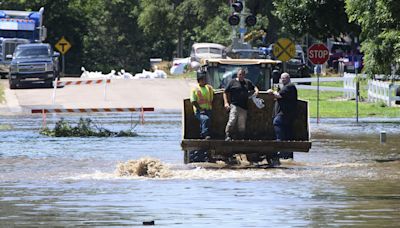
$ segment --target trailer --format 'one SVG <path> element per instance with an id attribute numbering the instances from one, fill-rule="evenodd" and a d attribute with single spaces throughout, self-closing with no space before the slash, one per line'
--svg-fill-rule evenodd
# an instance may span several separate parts
<path id="1" fill-rule="evenodd" d="M 293 152 L 309 152 L 311 145 L 309 130 L 308 103 L 302 100 L 298 100 L 297 105 L 297 115 L 294 124 L 294 136 L 293 141 L 276 141 L 272 122 L 273 110 L 275 99 L 270 95 L 266 93 L 266 90 L 273 87 L 272 73 L 275 66 L 281 62 L 267 59 L 210 59 L 206 61 L 205 70 L 207 74 L 207 82 L 216 89 L 212 106 L 211 129 L 212 140 L 200 139 L 200 128 L 199 123 L 194 114 L 193 107 L 189 99 L 183 100 L 183 118 L 182 122 L 183 130 L 183 138 L 181 143 L 181 147 L 184 152 L 184 163 L 205 162 L 215 163 L 221 161 L 230 164 L 238 164 L 243 158 L 252 164 L 259 164 L 263 162 L 270 163 L 274 159 L 282 159 L 293 158 L 287 155 Z M 259 97 L 264 100 L 265 107 L 260 109 L 249 99 L 245 138 L 229 141 L 225 141 L 225 127 L 228 120 L 228 114 L 225 109 L 223 103 L 223 89 L 228 82 L 236 77 L 236 72 L 241 67 L 245 68 L 247 72 L 246 78 L 250 79 L 260 90 Z"/>

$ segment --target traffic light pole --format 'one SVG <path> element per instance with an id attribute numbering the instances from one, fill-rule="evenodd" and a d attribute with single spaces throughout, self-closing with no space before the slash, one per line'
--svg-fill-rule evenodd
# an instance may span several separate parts
<path id="1" fill-rule="evenodd" d="M 244 10 L 243 14 L 241 11 L 240 16 L 240 26 L 239 30 L 240 34 L 240 39 L 241 43 L 244 43 L 244 40 L 245 28 L 246 30 L 245 25 L 245 14 L 244 14 L 246 10 L 245 4 L 245 0 L 242 0 L 243 8 L 243 12 Z"/>
<path id="2" fill-rule="evenodd" d="M 359 94 L 360 96 L 359 89 L 359 81 L 357 75 L 358 71 L 357 73 L 357 67 L 355 67 L 356 81 L 356 121 L 358 124 L 359 120 L 359 105 L 358 107 L 359 101 Z"/>
<path id="3" fill-rule="evenodd" d="M 257 23 L 257 19 L 255 16 L 248 12 L 245 5 L 245 0 L 231 0 L 230 3 L 233 10 L 231 15 L 228 19 L 229 23 L 233 28 L 232 36 L 233 44 L 236 40 L 237 41 L 242 44 L 244 44 L 245 34 L 247 31 L 247 26 L 250 26 L 249 27 L 253 26 Z M 237 28 L 239 31 L 239 37 L 237 37 Z"/>

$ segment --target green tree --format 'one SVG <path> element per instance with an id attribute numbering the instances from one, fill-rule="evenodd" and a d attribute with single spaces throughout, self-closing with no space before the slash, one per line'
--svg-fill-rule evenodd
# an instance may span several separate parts
<path id="1" fill-rule="evenodd" d="M 348 22 L 348 18 L 345 9 L 343 0 L 281 0 L 279 1 L 274 1 L 276 8 L 276 15 L 281 19 L 284 26 L 282 30 L 297 38 L 302 37 L 306 34 L 309 34 L 314 37 L 321 40 L 326 40 L 326 38 L 334 37 L 338 37 L 343 34 L 357 36 L 359 32 L 358 26 Z"/>
<path id="2" fill-rule="evenodd" d="M 275 11 L 274 0 L 266 0 L 262 1 L 256 0 L 251 0 L 246 2 L 246 6 L 249 8 L 251 13 L 257 16 L 258 24 L 250 30 L 264 30 L 267 34 L 266 39 L 266 43 L 272 43 L 276 41 L 280 36 L 282 24 L 280 19 L 275 15 Z"/>
<path id="3" fill-rule="evenodd" d="M 365 72 L 371 75 L 376 74 L 383 74 L 390 75 L 392 72 L 392 67 L 400 63 L 400 2 L 396 0 L 367 0 L 346 0 L 346 11 L 349 15 L 350 21 L 355 22 L 361 26 L 362 30 L 361 36 L 363 40 L 361 49 L 365 56 L 364 55 Z M 400 74 L 399 69 L 398 68 L 396 74 Z"/>
<path id="4" fill-rule="evenodd" d="M 142 0 L 140 3 L 141 6 L 139 19 L 139 23 L 146 35 L 152 37 L 156 34 L 159 39 L 168 40 L 163 44 L 168 45 L 172 44 L 177 46 L 176 56 L 181 57 L 189 54 L 190 46 L 193 42 L 204 42 L 202 41 L 227 43 L 222 41 L 229 40 L 229 26 L 226 20 L 229 6 L 226 1 L 216 0 L 203 1 L 201 0 L 168 0 L 160 1 Z"/>
<path id="5" fill-rule="evenodd" d="M 149 52 L 148 43 L 137 23 L 138 17 L 138 12 L 139 0 L 125 0 L 127 1 L 117 0 L 106 1 L 100 0 L 88 0 L 83 6 L 85 12 L 88 18 L 89 25 L 87 34 L 82 34 L 84 38 L 84 66 L 91 70 L 100 70 L 104 72 L 108 72 L 113 69 L 118 70 L 123 69 L 133 72 L 139 72 L 144 68 L 149 66 Z"/>

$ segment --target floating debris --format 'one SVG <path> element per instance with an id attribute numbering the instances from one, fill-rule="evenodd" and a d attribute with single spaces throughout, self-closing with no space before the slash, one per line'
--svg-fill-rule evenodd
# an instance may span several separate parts
<path id="1" fill-rule="evenodd" d="M 124 163 L 122 162 L 118 164 L 117 169 L 117 174 L 120 176 L 141 176 L 153 178 L 164 178 L 169 177 L 172 175 L 169 169 L 164 166 L 160 161 L 160 160 L 152 158 L 142 158 L 138 160 L 130 160 Z"/>
<path id="2" fill-rule="evenodd" d="M 46 128 L 41 129 L 40 134 L 53 137 L 134 137 L 138 135 L 135 131 L 130 130 L 115 132 L 109 130 L 104 128 L 98 127 L 91 122 L 93 121 L 89 118 L 84 118 L 86 119 L 80 118 L 78 124 L 74 127 L 62 118 L 56 122 L 54 129 L 52 130 L 46 127 Z"/>
<path id="3" fill-rule="evenodd" d="M 0 124 L 0 130 L 10 130 L 14 128 L 10 125 L 6 124 Z"/>

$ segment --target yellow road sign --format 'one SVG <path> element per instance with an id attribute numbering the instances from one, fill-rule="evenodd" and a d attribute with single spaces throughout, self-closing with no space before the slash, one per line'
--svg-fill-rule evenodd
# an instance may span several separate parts
<path id="1" fill-rule="evenodd" d="M 285 38 L 280 38 L 273 46 L 273 53 L 276 58 L 284 62 L 285 62 L 291 59 L 295 56 L 296 52 L 295 44 L 289 39 Z"/>
<path id="2" fill-rule="evenodd" d="M 55 48 L 62 54 L 64 54 L 72 47 L 70 43 L 63 37 L 55 44 Z"/>

